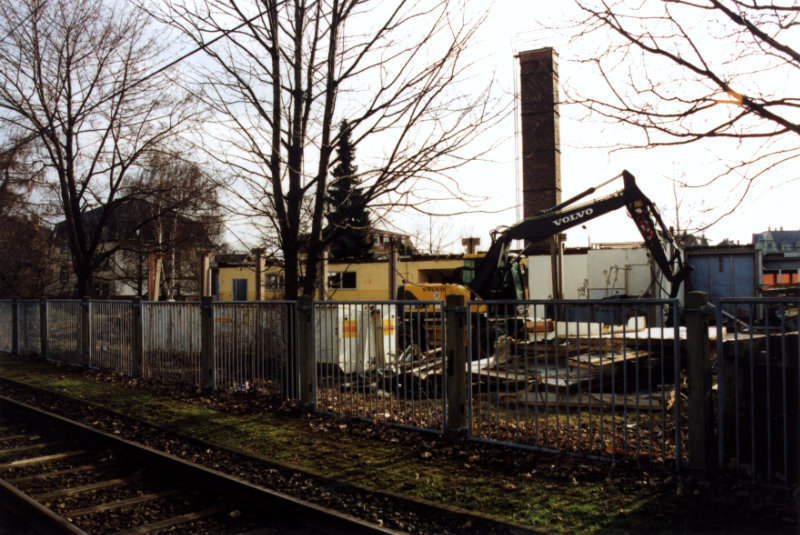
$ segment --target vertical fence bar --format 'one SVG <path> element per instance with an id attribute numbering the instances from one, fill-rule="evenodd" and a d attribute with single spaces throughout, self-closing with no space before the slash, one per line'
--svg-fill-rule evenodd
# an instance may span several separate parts
<path id="1" fill-rule="evenodd" d="M 80 326 L 80 339 L 79 353 L 81 360 L 81 364 L 84 366 L 90 366 L 91 352 L 90 354 L 91 342 L 91 334 L 90 317 L 91 301 L 85 299 L 80 302 L 79 326 Z"/>
<path id="2" fill-rule="evenodd" d="M 12 301 L 8 300 L 0 300 L 0 351 L 8 352 L 12 352 L 13 348 L 13 332 Z"/>
<path id="3" fill-rule="evenodd" d="M 19 350 L 21 354 L 28 355 L 38 355 L 40 351 L 40 331 L 39 302 L 30 300 L 19 301 Z"/>
<path id="4" fill-rule="evenodd" d="M 209 296 L 202 297 L 201 312 L 201 329 L 200 388 L 205 391 L 213 391 L 216 386 L 216 377 L 214 337 L 214 308 L 213 297 Z"/>
<path id="5" fill-rule="evenodd" d="M 679 417 L 675 421 L 675 443 L 669 433 L 673 430 L 672 407 L 679 398 L 673 391 L 680 383 L 678 374 L 671 375 L 669 361 L 679 366 L 679 340 L 672 337 L 672 330 L 663 329 L 665 315 L 658 310 L 672 308 L 677 316 L 677 300 L 643 299 L 614 303 L 584 300 L 528 302 L 523 303 L 483 301 L 469 302 L 467 308 L 480 307 L 485 313 L 468 316 L 469 392 L 470 404 L 468 428 L 470 438 L 545 451 L 560 451 L 596 458 L 670 463 L 679 456 L 681 430 Z"/>
<path id="6" fill-rule="evenodd" d="M 800 343 L 798 336 L 797 298 L 727 298 L 720 300 L 719 307 L 732 313 L 726 315 L 733 323 L 732 336 L 722 344 L 718 343 L 718 362 L 720 393 L 718 432 L 720 457 L 718 465 L 721 469 L 730 469 L 741 479 L 760 484 L 783 487 L 790 487 L 800 482 Z"/>
<path id="7" fill-rule="evenodd" d="M 131 328 L 131 375 L 134 377 L 142 377 L 143 369 L 143 319 L 141 298 L 137 297 L 131 302 L 131 319 L 132 323 Z"/>
<path id="8" fill-rule="evenodd" d="M 17 300 L 13 300 L 11 304 L 11 318 L 12 336 L 11 353 L 16 356 L 20 354 L 20 328 L 19 307 L 19 303 Z"/>
<path id="9" fill-rule="evenodd" d="M 312 297 L 303 295 L 299 300 L 298 307 L 298 322 L 299 346 L 298 351 L 299 357 L 298 361 L 299 367 L 300 388 L 299 397 L 302 404 L 316 408 L 316 370 L 314 346 L 314 332 L 316 307 L 315 309 Z"/>
<path id="10" fill-rule="evenodd" d="M 199 388 L 201 384 L 201 376 L 202 314 L 201 303 L 153 302 L 142 302 L 143 330 L 143 377 L 161 382 L 174 382 L 192 385 Z"/>
<path id="11" fill-rule="evenodd" d="M 673 407 L 674 414 L 675 470 L 679 470 L 681 466 L 683 453 L 681 410 L 680 386 L 681 380 L 680 375 L 681 361 L 679 325 L 679 308 L 677 300 L 671 304 L 672 318 L 672 324 L 676 330 L 673 344 L 673 372 L 674 388 L 672 393 L 674 402 Z M 663 434 L 666 438 L 666 427 Z M 666 448 L 664 454 L 666 458 Z"/>
<path id="12" fill-rule="evenodd" d="M 42 299 L 39 303 L 40 336 L 40 347 L 39 356 L 42 360 L 46 360 L 48 357 L 49 346 L 48 345 L 49 330 L 48 313 L 48 300 Z"/>
<path id="13" fill-rule="evenodd" d="M 711 457 L 713 449 L 713 409 L 711 401 L 711 376 L 708 333 L 706 316 L 708 302 L 705 292 L 692 291 L 686 296 L 687 350 L 689 377 L 689 403 L 688 414 L 689 436 L 689 468 L 706 474 L 713 465 Z"/>
<path id="14" fill-rule="evenodd" d="M 728 392 L 727 391 L 727 370 L 724 355 L 723 334 L 723 308 L 721 304 L 715 307 L 715 316 L 717 363 L 718 390 L 717 409 L 717 446 L 718 456 L 717 469 L 722 470 L 724 466 L 726 453 L 725 448 L 726 424 L 725 409 Z"/>
<path id="15" fill-rule="evenodd" d="M 285 384 L 287 389 L 285 395 L 286 399 L 299 399 L 300 381 L 298 360 L 299 356 L 299 319 L 298 304 L 295 300 L 287 306 L 289 320 L 287 325 L 283 324 L 282 330 L 278 334 L 280 340 L 289 340 L 290 344 L 286 352 L 285 371 L 283 384 Z"/>

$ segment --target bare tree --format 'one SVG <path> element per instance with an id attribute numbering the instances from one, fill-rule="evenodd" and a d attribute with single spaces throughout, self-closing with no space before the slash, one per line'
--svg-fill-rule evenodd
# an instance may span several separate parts
<path id="1" fill-rule="evenodd" d="M 32 205 L 25 201 L 41 179 L 42 172 L 41 167 L 32 164 L 29 157 L 33 148 L 31 141 L 12 137 L 0 147 L 0 216 L 6 216 L 20 211 L 29 212 Z"/>
<path id="2" fill-rule="evenodd" d="M 186 100 L 173 95 L 173 87 L 163 73 L 149 77 L 144 74 L 154 66 L 165 45 L 163 38 L 150 30 L 148 15 L 124 1 L 96 0 L 0 0 L 4 16 L 0 20 L 0 33 L 6 37 L 0 42 L 0 121 L 37 143 L 39 156 L 46 169 L 59 210 L 65 219 L 63 227 L 72 257 L 79 295 L 91 295 L 93 274 L 114 251 L 104 245 L 105 230 L 117 210 L 140 193 L 124 187 L 126 177 L 144 156 L 156 151 L 185 126 L 190 115 Z"/>
<path id="3" fill-rule="evenodd" d="M 200 44 L 235 27 L 226 40 L 206 49 L 216 66 L 203 73 L 203 90 L 199 96 L 219 114 L 221 126 L 205 136 L 218 135 L 220 160 L 240 179 L 239 196 L 247 213 L 266 218 L 277 235 L 285 266 L 287 298 L 314 294 L 317 266 L 330 235 L 325 228 L 325 196 L 336 143 L 336 124 L 347 118 L 354 142 L 360 149 L 359 177 L 365 201 L 373 208 L 401 205 L 419 207 L 412 195 L 425 190 L 425 181 L 434 181 L 458 198 L 458 181 L 447 174 L 478 153 L 466 156 L 463 149 L 500 113 L 491 106 L 485 72 L 477 94 L 466 87 L 469 62 L 465 50 L 481 20 L 464 20 L 463 0 L 418 1 L 334 0 L 172 0 L 169 4 L 171 22 Z"/>
<path id="4" fill-rule="evenodd" d="M 800 52 L 797 48 L 799 6 L 793 3 L 752 0 L 670 0 L 655 2 L 632 2 L 625 0 L 575 0 L 586 17 L 581 22 L 579 39 L 593 51 L 580 58 L 601 83 L 591 85 L 591 93 L 573 93 L 571 97 L 602 117 L 638 128 L 643 136 L 632 146 L 643 147 L 692 144 L 702 140 L 732 140 L 739 145 L 724 171 L 717 178 L 736 174 L 745 182 L 739 204 L 747 193 L 753 180 L 778 167 L 796 179 L 793 162 L 800 154 L 796 136 L 800 133 L 800 96 L 793 95 L 800 75 Z"/>
<path id="5" fill-rule="evenodd" d="M 115 276 L 135 288 L 138 295 L 143 295 L 147 259 L 152 255 L 160 257 L 163 263 L 163 276 L 161 280 L 161 294 L 167 299 L 173 299 L 181 290 L 185 293 L 199 291 L 195 286 L 199 276 L 199 252 L 212 249 L 220 241 L 222 225 L 215 181 L 195 163 L 187 161 L 176 154 L 158 154 L 148 160 L 146 167 L 128 180 L 126 186 L 137 193 L 141 200 L 133 214 L 136 233 L 128 233 L 124 241 L 119 244 L 120 254 L 113 259 L 113 269 Z"/>
<path id="6" fill-rule="evenodd" d="M 41 218 L 39 207 L 29 200 L 41 177 L 41 168 L 30 163 L 30 157 L 33 147 L 30 142 L 13 137 L 0 148 L 0 250 L 14 253 L 6 255 L 0 266 L 0 295 L 7 298 L 33 298 L 42 296 L 51 281 L 50 256 L 52 245 L 50 238 L 50 229 Z"/>
<path id="7" fill-rule="evenodd" d="M 448 232 L 452 223 L 453 222 L 429 215 L 425 220 L 419 220 L 412 234 L 412 239 L 416 249 L 423 253 L 431 255 L 441 255 L 446 254 L 451 251 L 456 247 L 456 240 Z"/>

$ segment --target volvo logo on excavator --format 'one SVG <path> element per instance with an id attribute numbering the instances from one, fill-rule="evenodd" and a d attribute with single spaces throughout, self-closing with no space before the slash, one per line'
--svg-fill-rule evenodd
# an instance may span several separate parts
<path id="1" fill-rule="evenodd" d="M 592 215 L 594 211 L 592 208 L 586 208 L 586 209 L 578 211 L 572 214 L 563 217 L 553 221 L 553 224 L 557 227 L 570 222 L 584 218 L 585 216 Z"/>

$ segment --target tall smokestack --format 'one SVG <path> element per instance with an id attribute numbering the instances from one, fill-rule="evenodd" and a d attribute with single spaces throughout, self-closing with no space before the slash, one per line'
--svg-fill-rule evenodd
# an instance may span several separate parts
<path id="1" fill-rule="evenodd" d="M 558 99 L 558 74 L 556 56 L 552 48 L 543 48 L 536 50 L 523 52 L 518 55 L 520 70 L 521 87 L 520 91 L 522 140 L 522 174 L 523 218 L 532 217 L 541 210 L 549 208 L 561 202 L 560 146 Z"/>

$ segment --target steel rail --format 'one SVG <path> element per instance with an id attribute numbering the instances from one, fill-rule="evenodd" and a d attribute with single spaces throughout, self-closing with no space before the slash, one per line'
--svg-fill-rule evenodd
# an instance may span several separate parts
<path id="1" fill-rule="evenodd" d="M 278 518 L 287 519 L 297 524 L 309 527 L 324 533 L 337 534 L 392 534 L 396 532 L 329 509 L 308 503 L 272 490 L 263 488 L 215 470 L 195 464 L 175 456 L 146 447 L 68 419 L 61 416 L 0 395 L 0 412 L 7 415 L 14 413 L 23 417 L 26 422 L 37 422 L 62 429 L 66 432 L 80 436 L 94 445 L 111 449 L 126 457 L 184 481 L 190 481 L 219 494 L 258 507 L 259 511 L 270 513 Z M 30 504 L 31 513 L 46 515 L 55 526 L 62 521 L 66 523 L 61 531 L 68 533 L 84 533 L 80 531 L 69 531 L 71 524 L 43 506 Z"/>

